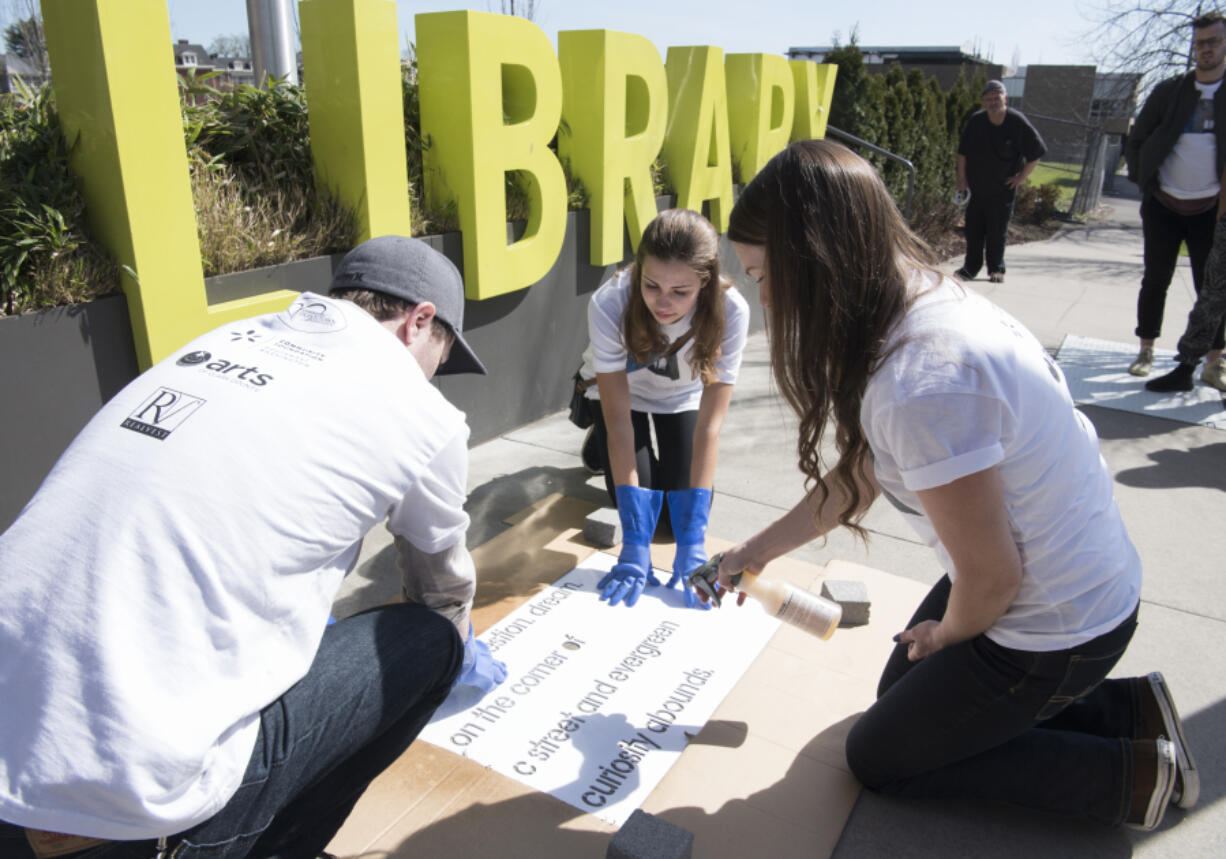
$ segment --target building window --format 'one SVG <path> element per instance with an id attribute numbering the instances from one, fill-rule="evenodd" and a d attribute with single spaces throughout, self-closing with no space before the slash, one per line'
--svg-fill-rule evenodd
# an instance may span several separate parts
<path id="1" fill-rule="evenodd" d="M 197 64 L 196 55 L 191 52 L 185 52 L 181 54 L 181 64 L 185 66 L 193 66 Z"/>

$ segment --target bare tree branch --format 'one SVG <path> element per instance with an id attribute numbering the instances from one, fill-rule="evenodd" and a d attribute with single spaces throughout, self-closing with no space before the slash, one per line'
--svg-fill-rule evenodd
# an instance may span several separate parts
<path id="1" fill-rule="evenodd" d="M 1084 37 L 1087 44 L 1100 46 L 1094 55 L 1101 71 L 1140 73 L 1142 77 L 1142 89 L 1148 89 L 1164 77 L 1184 72 L 1193 67 L 1194 59 L 1191 48 L 1192 35 L 1191 22 L 1200 15 L 1218 10 L 1217 3 L 1212 0 L 1104 0 L 1090 16 L 1092 25 Z"/>
<path id="2" fill-rule="evenodd" d="M 217 35 L 207 49 L 210 55 L 231 58 L 235 57 L 252 58 L 250 39 L 248 34 Z"/>

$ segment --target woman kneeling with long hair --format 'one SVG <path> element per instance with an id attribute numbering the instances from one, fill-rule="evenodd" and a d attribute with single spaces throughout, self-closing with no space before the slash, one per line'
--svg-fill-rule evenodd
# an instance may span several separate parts
<path id="1" fill-rule="evenodd" d="M 1133 636 L 1139 602 L 1142 568 L 1113 498 L 1113 485 L 1091 423 L 1075 408 L 1060 370 L 1035 338 L 1008 314 L 939 272 L 929 249 L 909 230 L 872 166 L 839 144 L 807 140 L 780 152 L 746 187 L 732 213 L 729 235 L 748 274 L 760 280 L 760 297 L 768 314 L 772 368 L 782 394 L 800 418 L 799 460 L 811 491 L 792 511 L 724 556 L 721 585 L 740 569 L 758 573 L 769 561 L 841 525 L 868 540 L 859 521 L 878 494 L 884 494 L 935 551 L 947 572 L 919 606 L 886 664 L 875 702 L 849 733 L 846 749 L 851 770 L 870 789 L 905 796 L 981 798 L 1149 829 L 1158 825 L 1169 801 L 1188 808 L 1196 801 L 1200 783 L 1163 676 L 1104 680 Z M 820 443 L 829 425 L 834 434 L 836 462 L 826 471 Z"/>

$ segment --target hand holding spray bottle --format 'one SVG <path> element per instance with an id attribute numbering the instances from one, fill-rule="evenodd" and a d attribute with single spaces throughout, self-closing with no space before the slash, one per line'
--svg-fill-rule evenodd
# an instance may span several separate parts
<path id="1" fill-rule="evenodd" d="M 769 615 L 825 640 L 829 640 L 841 620 L 842 608 L 836 603 L 782 581 L 766 579 L 748 572 L 739 572 L 732 577 L 733 586 L 760 601 Z M 719 608 L 721 600 L 716 586 L 719 568 L 724 553 L 718 553 L 690 574 L 690 584 L 696 591 L 706 594 Z"/>

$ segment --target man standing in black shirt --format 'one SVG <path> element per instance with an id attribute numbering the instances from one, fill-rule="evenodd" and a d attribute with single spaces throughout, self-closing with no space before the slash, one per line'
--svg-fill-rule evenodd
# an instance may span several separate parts
<path id="1" fill-rule="evenodd" d="M 985 243 L 989 280 L 995 283 L 1004 282 L 1004 250 L 1017 187 L 1024 183 L 1046 150 L 1043 139 L 1022 113 L 1008 107 L 1005 87 L 1000 80 L 991 80 L 985 85 L 981 98 L 984 109 L 970 116 L 960 140 L 957 159 L 957 190 L 971 192 L 965 216 L 967 248 L 964 265 L 954 274 L 964 280 L 974 279 L 983 263 Z"/>

